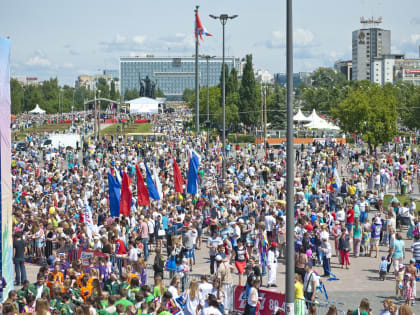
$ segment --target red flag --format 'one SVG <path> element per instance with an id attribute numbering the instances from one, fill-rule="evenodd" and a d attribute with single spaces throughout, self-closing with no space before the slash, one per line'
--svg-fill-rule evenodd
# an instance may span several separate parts
<path id="1" fill-rule="evenodd" d="M 145 186 L 143 178 L 138 165 L 136 165 L 137 188 L 137 200 L 138 204 L 143 206 L 147 206 L 150 204 L 150 200 L 148 191 L 146 186 Z"/>
<path id="2" fill-rule="evenodd" d="M 175 191 L 179 193 L 183 193 L 183 180 L 178 166 L 175 158 L 173 158 L 174 179 Z"/>
<path id="3" fill-rule="evenodd" d="M 123 171 L 123 175 L 121 188 L 120 207 L 120 214 L 128 217 L 130 214 L 131 203 L 132 195 L 129 187 L 130 183 L 129 177 L 125 171 Z"/>

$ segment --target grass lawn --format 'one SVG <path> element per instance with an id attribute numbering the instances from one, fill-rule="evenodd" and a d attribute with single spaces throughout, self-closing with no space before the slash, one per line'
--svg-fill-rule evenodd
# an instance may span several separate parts
<path id="1" fill-rule="evenodd" d="M 401 205 L 403 205 L 405 201 L 406 202 L 410 203 L 410 195 L 406 194 L 407 195 L 402 195 L 396 194 L 395 196 L 399 201 Z M 386 209 L 389 205 L 389 201 L 391 200 L 392 196 L 390 195 L 385 195 L 384 200 L 384 209 Z M 420 201 L 417 199 L 415 199 L 417 212 L 419 212 L 420 210 Z"/>
<path id="2" fill-rule="evenodd" d="M 123 129 L 121 132 L 117 131 L 117 126 L 122 125 L 120 124 L 114 124 L 102 130 L 101 130 L 100 134 L 101 136 L 106 135 L 111 135 L 122 134 L 122 135 L 130 133 L 145 133 L 150 132 L 152 126 L 151 123 L 143 123 L 139 124 L 133 123 L 133 124 Z"/>
<path id="3" fill-rule="evenodd" d="M 13 130 L 12 135 L 13 140 L 16 135 L 19 140 L 20 140 L 24 139 L 26 135 L 32 133 L 36 132 L 37 133 L 42 134 L 45 132 L 65 131 L 66 130 L 71 126 L 71 123 L 68 124 L 47 124 L 29 128 L 22 131 L 14 131 Z"/>

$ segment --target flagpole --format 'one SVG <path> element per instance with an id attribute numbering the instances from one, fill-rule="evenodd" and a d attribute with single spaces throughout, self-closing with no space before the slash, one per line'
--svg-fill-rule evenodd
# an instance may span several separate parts
<path id="1" fill-rule="evenodd" d="M 196 134 L 198 137 L 199 133 L 199 89 L 198 62 L 198 52 L 199 54 L 198 47 L 199 36 L 197 20 L 198 10 L 199 6 L 197 5 L 195 11 L 194 9 L 195 15 L 195 36 L 196 40 L 195 45 L 195 92 L 195 109 L 196 115 L 195 120 L 195 126 Z"/>

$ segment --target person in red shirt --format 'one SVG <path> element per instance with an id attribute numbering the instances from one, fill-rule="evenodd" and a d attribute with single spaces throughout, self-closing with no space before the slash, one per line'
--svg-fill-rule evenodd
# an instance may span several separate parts
<path id="1" fill-rule="evenodd" d="M 116 254 L 120 255 L 124 255 L 128 253 L 127 252 L 124 242 L 120 239 L 119 238 L 115 240 L 116 248 Z"/>
<path id="2" fill-rule="evenodd" d="M 349 235 L 351 239 L 352 237 L 353 232 L 354 216 L 354 211 L 351 205 L 349 205 L 347 209 L 346 216 L 346 226 L 349 232 Z"/>

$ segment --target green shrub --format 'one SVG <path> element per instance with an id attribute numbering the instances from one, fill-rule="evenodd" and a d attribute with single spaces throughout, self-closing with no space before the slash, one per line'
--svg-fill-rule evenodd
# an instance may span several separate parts
<path id="1" fill-rule="evenodd" d="M 230 134 L 228 137 L 229 142 L 232 143 L 255 143 L 255 136 L 244 134 L 237 134 L 236 137 L 236 142 L 235 139 L 235 134 Z"/>

